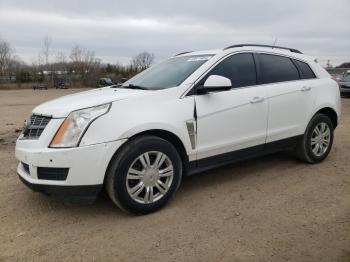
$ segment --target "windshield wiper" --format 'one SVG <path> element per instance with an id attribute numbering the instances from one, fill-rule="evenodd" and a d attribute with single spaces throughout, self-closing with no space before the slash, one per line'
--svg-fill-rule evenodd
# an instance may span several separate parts
<path id="1" fill-rule="evenodd" d="M 122 84 L 113 84 L 115 85 L 111 85 L 110 88 L 117 88 L 122 86 Z"/>
<path id="2" fill-rule="evenodd" d="M 135 89 L 146 90 L 150 90 L 145 87 L 140 86 L 132 84 L 130 84 L 126 86 L 122 85 L 120 86 L 123 88 Z"/>

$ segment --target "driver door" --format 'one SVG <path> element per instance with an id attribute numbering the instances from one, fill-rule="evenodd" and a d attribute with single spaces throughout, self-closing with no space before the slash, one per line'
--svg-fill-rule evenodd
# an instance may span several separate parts
<path id="1" fill-rule="evenodd" d="M 197 114 L 197 153 L 198 167 L 205 163 L 204 159 L 211 159 L 213 165 L 228 162 L 234 158 L 244 158 L 253 154 L 257 154 L 262 152 L 265 144 L 267 132 L 268 106 L 266 99 L 266 90 L 264 86 L 257 85 L 257 78 L 254 58 L 251 53 L 240 53 L 229 57 L 221 62 L 202 80 L 202 85 L 209 75 L 218 75 L 231 79 L 232 87 L 229 91 L 212 92 L 205 94 L 197 94 L 195 98 Z M 215 158 L 209 158 L 215 156 Z"/>

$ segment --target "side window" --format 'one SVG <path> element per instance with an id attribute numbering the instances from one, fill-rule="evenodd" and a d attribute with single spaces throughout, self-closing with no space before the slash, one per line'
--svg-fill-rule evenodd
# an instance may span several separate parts
<path id="1" fill-rule="evenodd" d="M 249 53 L 241 53 L 243 54 L 238 54 L 231 56 L 227 58 L 216 66 L 207 76 L 214 75 L 218 75 L 229 78 L 231 80 L 233 88 L 249 86 L 257 84 L 255 65 L 253 55 Z"/>
<path id="2" fill-rule="evenodd" d="M 316 78 L 316 77 L 314 73 L 308 64 L 297 60 L 294 60 L 294 61 L 297 65 L 299 68 L 301 72 L 303 80 L 304 79 L 309 79 Z"/>
<path id="3" fill-rule="evenodd" d="M 260 65 L 261 72 L 262 76 L 262 82 L 263 84 L 279 82 L 295 80 L 301 79 L 300 78 L 298 70 L 290 58 L 274 55 L 262 54 L 258 54 Z"/>

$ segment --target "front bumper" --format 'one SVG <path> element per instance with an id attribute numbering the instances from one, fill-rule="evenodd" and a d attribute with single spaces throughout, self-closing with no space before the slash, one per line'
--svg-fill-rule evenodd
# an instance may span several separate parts
<path id="1" fill-rule="evenodd" d="M 103 184 L 105 174 L 109 163 L 114 154 L 117 150 L 126 140 L 121 140 L 92 145 L 73 148 L 37 148 L 35 140 L 18 140 L 16 146 L 16 157 L 20 162 L 17 168 L 17 172 L 22 182 L 30 188 L 35 191 L 41 192 L 62 199 L 67 202 L 75 202 L 75 200 L 94 200 L 101 189 Z M 38 167 L 53 168 L 62 168 L 69 169 L 68 174 L 65 180 L 46 180 L 38 177 Z M 22 164 L 26 164 L 26 167 Z"/>
<path id="2" fill-rule="evenodd" d="M 31 183 L 26 180 L 19 174 L 19 178 L 24 184 L 35 192 L 39 192 L 63 201 L 65 203 L 91 203 L 95 201 L 98 194 L 101 190 L 103 185 L 98 185 L 76 186 L 59 186 L 55 185 L 35 184 Z"/>

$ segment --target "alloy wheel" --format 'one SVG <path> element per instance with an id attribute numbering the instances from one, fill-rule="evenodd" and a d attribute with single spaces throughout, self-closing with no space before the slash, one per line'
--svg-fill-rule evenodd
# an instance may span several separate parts
<path id="1" fill-rule="evenodd" d="M 311 138 L 311 148 L 314 155 L 319 157 L 323 155 L 327 150 L 329 146 L 331 138 L 331 134 L 330 129 L 327 123 L 323 122 L 321 122 L 316 125 L 312 133 Z"/>
<path id="2" fill-rule="evenodd" d="M 157 151 L 150 151 L 142 154 L 135 159 L 129 169 L 126 178 L 126 185 L 129 196 L 135 201 L 142 204 L 150 204 L 155 202 L 162 198 L 169 190 L 173 181 L 174 173 L 174 167 L 169 157 L 164 153 Z"/>

